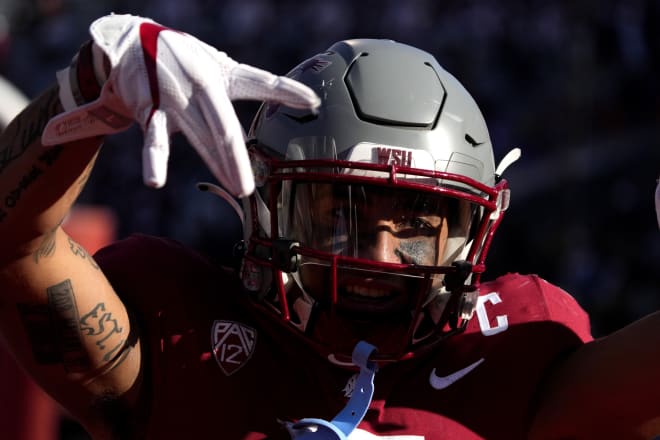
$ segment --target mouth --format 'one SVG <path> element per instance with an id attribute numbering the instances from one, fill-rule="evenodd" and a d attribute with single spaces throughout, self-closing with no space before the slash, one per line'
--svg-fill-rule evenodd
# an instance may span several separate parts
<path id="1" fill-rule="evenodd" d="M 397 318 L 405 314 L 407 320 L 415 305 L 415 301 L 421 285 L 419 279 L 381 271 L 350 267 L 340 267 L 337 271 L 337 301 L 334 307 L 337 312 L 354 321 L 367 322 L 379 321 L 384 319 Z M 301 269 L 301 280 L 307 291 L 312 296 L 329 306 L 332 302 L 331 295 L 331 276 L 329 268 L 325 266 L 308 264 Z"/>
<path id="2" fill-rule="evenodd" d="M 366 286 L 358 285 L 350 285 L 345 288 L 348 295 L 360 297 L 365 298 L 376 298 L 374 299 L 391 297 L 394 294 L 389 290 L 385 289 Z"/>
<path id="3" fill-rule="evenodd" d="M 351 282 L 349 279 L 347 282 L 340 284 L 337 306 L 338 310 L 349 313 L 360 313 L 363 317 L 368 316 L 375 316 L 390 315 L 404 311 L 409 311 L 409 299 L 405 288 L 397 284 L 384 283 L 380 282 L 377 283 L 372 280 L 363 280 Z"/>

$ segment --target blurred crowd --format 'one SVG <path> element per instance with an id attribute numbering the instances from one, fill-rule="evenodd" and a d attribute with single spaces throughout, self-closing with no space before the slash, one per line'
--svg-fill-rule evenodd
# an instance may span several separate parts
<path id="1" fill-rule="evenodd" d="M 508 0 L 496 2 L 481 0 L 365 0 L 357 3 L 349 0 L 222 0 L 0 0 L 0 72 L 31 98 L 54 80 L 54 72 L 67 64 L 81 42 L 88 38 L 87 27 L 94 18 L 113 11 L 146 15 L 170 27 L 186 31 L 226 52 L 236 60 L 284 74 L 298 62 L 327 48 L 334 41 L 350 37 L 390 38 L 420 47 L 430 52 L 469 89 L 481 107 L 489 126 L 497 160 L 514 147 L 522 148 L 523 158 L 510 168 L 507 176 L 512 188 L 512 206 L 494 242 L 487 279 L 510 271 L 538 273 L 572 293 L 592 314 L 594 335 L 602 335 L 660 307 L 659 283 L 660 245 L 652 200 L 660 165 L 659 131 L 660 97 L 657 72 L 660 61 L 660 0 L 579 0 Z M 109 206 L 117 215 L 119 237 L 135 232 L 168 235 L 214 255 L 224 242 L 222 227 L 240 235 L 238 222 L 220 200 L 196 191 L 195 182 L 212 179 L 183 139 L 176 136 L 168 184 L 164 190 L 147 189 L 141 184 L 140 131 L 134 129 L 109 139 L 80 203 Z M 256 104 L 240 103 L 236 106 L 246 128 Z"/>

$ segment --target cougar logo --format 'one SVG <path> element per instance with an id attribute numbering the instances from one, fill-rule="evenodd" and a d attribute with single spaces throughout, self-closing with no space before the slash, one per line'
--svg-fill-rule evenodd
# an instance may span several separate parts
<path id="1" fill-rule="evenodd" d="M 305 61 L 298 66 L 286 76 L 293 79 L 298 79 L 304 72 L 310 71 L 317 74 L 320 73 L 333 63 L 328 60 L 320 58 L 312 58 Z M 271 119 L 280 108 L 282 104 L 275 102 L 266 104 L 264 111 L 264 118 L 267 120 Z"/>
<path id="2" fill-rule="evenodd" d="M 213 324 L 211 333 L 212 343 L 212 351 L 217 362 L 223 372 L 228 376 L 232 375 L 242 367 L 251 357 L 255 349 L 257 333 L 254 329 L 243 324 L 231 321 L 217 320 Z"/>
<path id="3" fill-rule="evenodd" d="M 309 70 L 310 70 L 316 73 L 320 73 L 333 63 L 331 61 L 320 58 L 311 58 L 299 65 L 296 69 L 294 77 L 299 76 L 296 74 L 301 74 Z"/>

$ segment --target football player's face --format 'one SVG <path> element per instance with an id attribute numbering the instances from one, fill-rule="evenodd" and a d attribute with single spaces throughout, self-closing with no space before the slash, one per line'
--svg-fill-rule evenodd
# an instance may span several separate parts
<path id="1" fill-rule="evenodd" d="M 448 208 L 447 200 L 438 196 L 409 191 L 385 189 L 376 186 L 315 184 L 306 188 L 300 187 L 297 191 L 305 191 L 307 209 L 299 213 L 300 221 L 308 224 L 313 233 L 307 234 L 303 240 L 305 245 L 332 254 L 367 260 L 376 263 L 392 263 L 431 266 L 439 265 L 443 256 L 448 234 L 447 212 Z M 339 307 L 346 310 L 365 311 L 385 315 L 409 310 L 415 306 L 416 297 L 412 292 L 418 292 L 425 281 L 418 277 L 405 276 L 383 269 L 366 270 L 344 265 L 338 269 L 338 285 Z M 307 292 L 318 298 L 328 297 L 331 273 L 326 265 L 302 264 L 300 276 Z M 432 281 L 434 288 L 442 283 L 441 276 L 435 276 Z"/>
<path id="2" fill-rule="evenodd" d="M 447 236 L 446 205 L 438 199 L 421 194 L 403 191 L 384 192 L 381 188 L 360 186 L 349 187 L 345 186 L 334 187 L 329 185 L 317 185 L 316 197 L 312 201 L 310 213 L 318 224 L 314 238 L 314 247 L 335 254 L 347 255 L 378 262 L 424 265 L 438 265 Z"/>

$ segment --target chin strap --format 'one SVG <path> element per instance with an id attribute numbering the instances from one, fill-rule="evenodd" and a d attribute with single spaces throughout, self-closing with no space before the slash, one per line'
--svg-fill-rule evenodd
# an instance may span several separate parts
<path id="1" fill-rule="evenodd" d="M 357 379 L 355 388 L 351 397 L 344 408 L 329 422 L 323 419 L 305 418 L 296 423 L 287 424 L 287 428 L 293 440 L 346 440 L 351 433 L 361 421 L 369 408 L 374 392 L 374 378 L 377 368 L 376 363 L 368 361 L 370 356 L 377 348 L 361 340 L 355 347 L 352 354 L 353 363 L 361 368 Z"/>

